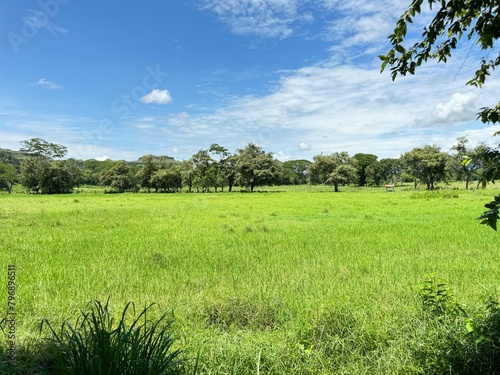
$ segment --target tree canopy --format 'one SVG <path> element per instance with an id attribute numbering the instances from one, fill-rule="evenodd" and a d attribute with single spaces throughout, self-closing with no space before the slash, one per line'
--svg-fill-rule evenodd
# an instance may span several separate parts
<path id="1" fill-rule="evenodd" d="M 67 148 L 64 146 L 59 144 L 51 143 L 39 138 L 32 138 L 32 139 L 21 141 L 21 145 L 20 152 L 30 156 L 41 157 L 45 157 L 50 159 L 55 158 L 61 158 L 65 156 L 67 152 Z"/>
<path id="2" fill-rule="evenodd" d="M 251 143 L 250 143 L 243 149 L 239 149 L 236 160 L 236 168 L 240 180 L 240 184 L 244 186 L 249 187 L 252 192 L 256 186 L 272 185 L 278 182 L 281 177 L 281 167 L 279 161 L 274 158 L 271 153 L 266 153 L 262 148 Z"/>
<path id="3" fill-rule="evenodd" d="M 369 172 L 370 167 L 374 168 L 373 167 L 377 162 L 377 156 L 372 154 L 358 153 L 352 157 L 357 161 L 356 166 L 357 172 L 358 186 L 365 186 L 367 183 Z"/>
<path id="4" fill-rule="evenodd" d="M 346 151 L 338 153 L 334 153 L 330 155 L 318 155 L 314 157 L 314 161 L 310 168 L 311 183 L 322 183 L 334 186 L 334 191 L 338 193 L 340 184 L 347 184 L 355 181 L 357 176 L 357 171 L 355 167 L 356 161 L 348 155 Z"/>
<path id="5" fill-rule="evenodd" d="M 314 163 L 305 159 L 281 162 L 260 147 L 250 143 L 232 155 L 223 147 L 213 143 L 208 149 L 201 149 L 187 160 L 179 161 L 167 156 L 143 155 L 137 161 L 89 160 L 54 160 L 43 154 L 28 156 L 24 155 L 19 170 L 9 163 L 0 163 L 0 188 L 10 190 L 14 183 L 20 182 L 28 192 L 51 194 L 70 193 L 74 187 L 82 185 L 99 185 L 108 187 L 107 192 L 143 191 L 176 192 L 184 188 L 188 191 L 215 192 L 227 188 L 230 193 L 234 185 L 254 191 L 254 187 L 274 185 L 323 184 L 332 185 L 337 192 L 340 186 L 351 184 L 377 186 L 384 183 L 407 182 L 424 183 L 428 189 L 433 189 L 437 181 L 456 180 L 469 182 L 488 175 L 488 180 L 498 179 L 500 175 L 500 154 L 487 150 L 481 144 L 475 148 L 468 148 L 466 138 L 461 137 L 452 149 L 452 153 L 441 152 L 438 146 L 426 146 L 414 149 L 397 159 L 378 159 L 377 155 L 358 153 L 351 158 L 347 152 L 338 152 L 327 155 L 321 154 L 314 157 Z M 483 152 L 488 156 L 488 160 L 475 157 Z M 39 144 L 49 143 L 42 140 Z"/>
<path id="6" fill-rule="evenodd" d="M 123 192 L 135 189 L 135 183 L 132 169 L 124 160 L 120 160 L 112 167 L 102 172 L 100 177 L 100 181 L 102 185 L 107 186 L 113 191 L 122 193 Z"/>
<path id="7" fill-rule="evenodd" d="M 423 28 L 422 39 L 411 46 L 405 46 L 409 24 L 413 23 L 413 18 L 422 12 L 422 5 L 425 0 L 413 0 L 408 9 L 397 22 L 394 31 L 389 37 L 392 47 L 386 55 L 381 56 L 383 71 L 387 65 L 391 66 L 391 73 L 393 81 L 398 75 L 414 74 L 416 70 L 422 63 L 432 59 L 445 63 L 452 55 L 452 51 L 456 49 L 460 40 L 464 35 L 470 40 L 475 40 L 481 49 L 489 52 L 493 51 L 500 35 L 500 6 L 497 0 L 426 0 L 430 8 L 436 11 L 434 17 L 427 27 Z M 478 68 L 468 84 L 473 86 L 482 87 L 490 73 L 500 64 L 500 52 L 494 58 L 481 58 Z M 482 108 L 479 117 L 484 122 L 496 123 L 499 119 L 500 103 L 493 108 Z"/>
<path id="8" fill-rule="evenodd" d="M 408 168 L 409 172 L 415 179 L 425 183 L 428 190 L 434 190 L 436 182 L 444 180 L 446 176 L 446 170 L 449 158 L 449 155 L 441 151 L 438 146 L 427 145 L 421 148 L 416 148 L 408 152 L 403 155 L 403 160 Z"/>
<path id="9" fill-rule="evenodd" d="M 457 138 L 457 143 L 451 147 L 456 153 L 450 157 L 451 165 L 451 169 L 455 174 L 457 180 L 465 180 L 466 184 L 464 188 L 468 189 L 470 181 L 474 178 L 479 169 L 483 168 L 484 164 L 483 156 L 487 150 L 487 148 L 484 144 L 480 144 L 474 148 L 467 147 L 468 141 L 467 137 L 463 136 Z"/>
<path id="10" fill-rule="evenodd" d="M 0 188 L 4 186 L 7 190 L 10 195 L 12 191 L 12 187 L 17 180 L 17 171 L 15 167 L 13 166 L 0 161 Z"/>

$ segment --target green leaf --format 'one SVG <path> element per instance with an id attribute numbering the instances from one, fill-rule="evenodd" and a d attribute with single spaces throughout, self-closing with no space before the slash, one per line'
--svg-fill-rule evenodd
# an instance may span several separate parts
<path id="1" fill-rule="evenodd" d="M 498 122 L 499 116 L 498 112 L 492 111 L 489 114 L 489 122 L 495 123 Z"/>
<path id="2" fill-rule="evenodd" d="M 403 46 L 402 46 L 399 44 L 398 44 L 395 46 L 395 50 L 400 53 L 403 54 L 406 52 L 406 51 Z"/>
<path id="3" fill-rule="evenodd" d="M 380 74 L 381 73 L 385 70 L 385 69 L 388 62 L 387 60 L 384 60 L 381 66 Z M 381 58 L 382 58 L 382 56 L 378 56 Z"/>

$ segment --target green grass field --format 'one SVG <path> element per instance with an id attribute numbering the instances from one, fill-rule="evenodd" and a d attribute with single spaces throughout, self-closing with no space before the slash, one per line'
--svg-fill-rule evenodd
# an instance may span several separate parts
<path id="1" fill-rule="evenodd" d="M 60 196 L 24 195 L 0 195 L 0 263 L 4 276 L 0 276 L 0 305 L 5 306 L 7 297 L 7 265 L 14 264 L 17 270 L 17 336 L 20 343 L 38 335 L 37 327 L 44 317 L 57 326 L 73 317 L 96 298 L 103 301 L 111 295 L 111 306 L 118 314 L 129 300 L 141 307 L 155 301 L 159 306 L 158 313 L 173 308 L 176 320 L 174 326 L 179 345 L 187 358 L 200 357 L 199 374 L 239 374 L 424 373 L 414 352 L 426 339 L 426 329 L 418 319 L 420 304 L 417 286 L 425 274 L 435 272 L 447 280 L 458 302 L 471 311 L 484 304 L 488 296 L 500 297 L 500 242 L 496 232 L 478 223 L 477 218 L 493 195 L 492 191 L 445 190 L 440 192 L 397 191 L 389 194 L 383 189 L 354 189 L 338 193 L 314 188 L 278 190 L 251 194 L 240 193 L 196 194 L 76 194 Z"/>

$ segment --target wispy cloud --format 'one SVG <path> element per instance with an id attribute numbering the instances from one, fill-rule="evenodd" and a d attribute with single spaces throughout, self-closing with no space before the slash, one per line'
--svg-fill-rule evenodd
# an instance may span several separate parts
<path id="1" fill-rule="evenodd" d="M 167 119 L 168 128 L 163 125 L 157 126 L 173 137 L 216 138 L 220 134 L 231 134 L 226 141 L 234 143 L 239 138 L 238 146 L 247 141 L 252 141 L 276 151 L 280 149 L 284 156 L 306 154 L 309 158 L 321 152 L 332 152 L 346 150 L 353 152 L 369 152 L 384 157 L 393 157 L 412 148 L 431 142 L 444 142 L 444 133 L 451 142 L 459 135 L 464 134 L 464 128 L 485 128 L 475 120 L 475 113 L 479 109 L 476 104 L 495 100 L 495 86 L 488 90 L 476 90 L 466 87 L 461 80 L 454 80 L 453 71 L 441 66 L 429 68 L 423 67 L 419 77 L 405 77 L 392 83 L 388 74 L 380 75 L 378 66 L 364 67 L 345 65 L 332 66 L 325 63 L 288 72 L 282 76 L 273 92 L 267 95 L 242 97 L 210 113 L 198 114 L 182 112 Z"/>
<path id="2" fill-rule="evenodd" d="M 303 0 L 291 0 L 287 1 L 279 0 L 199 0 L 201 8 L 214 14 L 224 23 L 228 25 L 230 29 L 234 34 L 241 35 L 251 35 L 266 38 L 285 38 L 293 35 L 293 23 L 299 23 L 310 22 L 314 19 L 311 13 L 300 12 L 301 4 L 307 2 Z"/>
<path id="3" fill-rule="evenodd" d="M 154 89 L 148 94 L 142 97 L 140 100 L 142 103 L 149 104 L 153 103 L 156 104 L 167 104 L 173 101 L 170 94 L 168 90 L 164 89 L 165 90 Z"/>
<path id="4" fill-rule="evenodd" d="M 64 88 L 63 87 L 63 86 L 47 79 L 45 78 L 41 78 L 34 84 L 43 88 L 48 89 L 55 90 Z"/>
<path id="5" fill-rule="evenodd" d="M 280 39 L 292 36 L 306 24 L 316 29 L 323 22 L 323 31 L 309 30 L 302 34 L 309 38 L 315 34 L 331 40 L 342 41 L 340 44 L 352 46 L 357 44 L 383 40 L 389 33 L 394 24 L 394 20 L 403 13 L 408 4 L 407 0 L 388 0 L 384 2 L 357 0 L 344 1 L 336 0 L 233 0 L 198 0 L 200 8 L 213 14 L 222 22 L 226 24 L 234 34 L 267 38 L 276 38 Z"/>

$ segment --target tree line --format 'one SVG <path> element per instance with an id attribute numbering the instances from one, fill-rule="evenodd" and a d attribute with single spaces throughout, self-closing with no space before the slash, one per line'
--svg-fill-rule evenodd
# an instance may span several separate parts
<path id="1" fill-rule="evenodd" d="M 232 154 L 223 146 L 214 143 L 207 149 L 201 149 L 188 160 L 178 161 L 168 156 L 145 155 L 133 162 L 108 160 L 100 161 L 93 159 L 87 160 L 63 159 L 68 151 L 65 146 L 48 142 L 38 138 L 22 141 L 19 151 L 0 149 L 0 187 L 10 193 L 14 184 L 20 184 L 30 193 L 58 194 L 71 193 L 74 188 L 84 185 L 103 186 L 110 192 L 177 192 L 184 189 L 190 192 L 215 192 L 232 191 L 235 186 L 247 189 L 253 192 L 255 187 L 278 185 L 323 184 L 332 186 L 335 192 L 343 185 L 372 186 L 410 182 L 416 186 L 422 184 L 431 191 L 438 182 L 450 180 L 465 181 L 465 188 L 469 188 L 471 181 L 477 180 L 485 167 L 485 155 L 488 150 L 485 145 L 469 148 L 467 137 L 460 137 L 449 152 L 443 152 L 439 146 L 429 145 L 413 149 L 397 158 L 378 159 L 377 155 L 361 153 L 350 156 L 346 151 L 316 155 L 312 160 L 293 160 L 281 162 L 263 148 L 252 143 Z"/>

